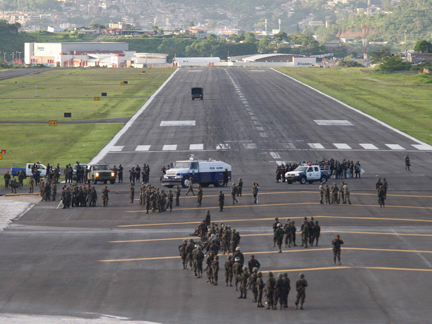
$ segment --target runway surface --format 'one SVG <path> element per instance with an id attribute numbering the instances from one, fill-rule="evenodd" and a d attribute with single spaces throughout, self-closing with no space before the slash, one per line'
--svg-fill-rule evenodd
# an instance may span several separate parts
<path id="1" fill-rule="evenodd" d="M 32 314 L 97 318 L 107 314 L 125 319 L 165 323 L 280 322 L 290 319 L 302 323 L 424 323 L 430 321 L 432 261 L 432 195 L 428 167 L 432 152 L 430 147 L 383 125 L 270 69 L 205 68 L 178 70 L 126 132 L 101 155 L 101 162 L 125 167 L 125 182 L 108 186 L 111 191 L 109 207 L 81 208 L 66 210 L 56 209 L 58 202 L 40 203 L 0 235 L 0 313 Z M 212 286 L 203 279 L 197 279 L 190 270 L 183 270 L 177 249 L 204 217 L 206 210 L 210 210 L 213 222 L 229 224 L 242 234 L 240 246 L 247 260 L 252 253 L 260 261 L 265 281 L 268 271 L 287 272 L 293 288 L 300 272 L 304 273 L 309 284 L 304 311 L 294 311 L 295 290 L 290 293 L 288 310 L 268 311 L 257 308 L 248 292 L 248 300 L 240 300 L 232 287 L 225 287 L 223 264 L 227 256 L 220 256 L 219 286 Z M 145 213 L 137 201 L 129 203 L 128 171 L 132 166 L 150 164 L 151 184 L 159 186 L 160 167 L 176 160 L 187 159 L 190 153 L 201 159 L 213 158 L 232 164 L 233 181 L 244 179 L 244 193 L 238 205 L 232 205 L 228 188 L 224 188 L 226 207 L 223 213 L 218 213 L 217 202 L 218 187 L 204 188 L 203 207 L 197 208 L 196 197 L 186 196 L 183 188 L 180 205 L 170 213 Z M 275 183 L 275 167 L 282 162 L 316 161 L 323 158 L 359 160 L 366 173 L 359 179 L 347 179 L 351 194 L 352 205 L 319 205 L 318 185 Z M 304 216 L 320 222 L 322 232 L 319 245 L 306 249 L 298 247 L 286 248 L 279 254 L 272 241 L 272 226 L 275 216 L 284 224 L 287 218 L 295 221 L 298 229 Z M 386 208 L 379 208 L 375 189 L 376 177 L 387 178 L 389 185 Z M 339 233 L 344 241 L 341 266 L 333 266 L 331 240 Z M 190 87 L 204 87 L 204 100 L 190 100 Z M 251 189 L 252 181 L 260 184 L 259 204 L 253 204 Z M 404 170 L 404 159 L 407 154 L 411 156 L 412 172 Z M 339 184 L 342 180 L 329 180 Z M 104 185 L 97 186 L 98 193 Z"/>

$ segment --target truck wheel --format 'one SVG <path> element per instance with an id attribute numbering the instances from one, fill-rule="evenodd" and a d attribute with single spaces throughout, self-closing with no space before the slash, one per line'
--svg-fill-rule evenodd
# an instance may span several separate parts
<path id="1" fill-rule="evenodd" d="M 221 179 L 219 179 L 217 183 L 216 181 L 214 184 L 215 187 L 222 187 L 223 185 L 223 180 Z"/>
<path id="2" fill-rule="evenodd" d="M 304 176 L 300 179 L 300 183 L 303 184 L 307 183 L 305 182 L 307 181 L 305 176 Z"/>
<path id="3" fill-rule="evenodd" d="M 327 177 L 326 176 L 322 176 L 320 180 L 324 185 L 327 181 Z"/>
<path id="4" fill-rule="evenodd" d="M 287 180 L 288 184 L 292 184 L 294 182 L 292 181 L 288 181 Z"/>
<path id="5" fill-rule="evenodd" d="M 311 180 L 307 181 L 310 183 L 308 184 L 313 184 L 313 181 Z"/>
<path id="6" fill-rule="evenodd" d="M 104 184 L 107 184 L 107 180 L 104 180 Z"/>
<path id="7" fill-rule="evenodd" d="M 183 188 L 187 188 L 189 184 L 190 178 L 188 177 L 184 177 L 181 182 Z"/>
<path id="8" fill-rule="evenodd" d="M 196 98 L 192 97 L 192 101 L 193 100 Z"/>
<path id="9" fill-rule="evenodd" d="M 110 184 L 114 184 L 115 182 L 115 180 L 110 180 Z"/>
<path id="10" fill-rule="evenodd" d="M 201 97 L 201 100 L 203 100 L 203 97 Z"/>

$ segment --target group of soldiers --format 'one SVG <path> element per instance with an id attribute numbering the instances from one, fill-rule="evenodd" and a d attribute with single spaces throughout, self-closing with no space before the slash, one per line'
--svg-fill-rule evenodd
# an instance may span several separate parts
<path id="1" fill-rule="evenodd" d="M 331 188 L 326 183 L 325 187 L 322 181 L 319 187 L 320 204 L 324 204 L 324 197 L 325 199 L 325 204 L 347 204 L 347 203 L 351 205 L 350 196 L 350 192 L 348 186 L 346 182 L 341 182 L 341 187 L 340 190 L 336 183 L 334 183 Z"/>
<path id="2" fill-rule="evenodd" d="M 291 248 L 291 246 L 297 246 L 296 241 L 296 233 L 297 229 L 295 225 L 295 221 L 287 220 L 285 226 L 280 223 L 278 218 L 275 218 L 275 222 L 273 224 L 273 248 L 277 245 L 279 249 L 279 253 L 282 253 L 282 247 L 284 242 L 286 247 Z M 301 232 L 302 247 L 307 248 L 309 244 L 313 247 L 314 243 L 317 247 L 319 241 L 321 230 L 320 226 L 318 221 L 314 221 L 313 217 L 308 221 L 307 217 L 304 217 L 300 228 Z"/>
<path id="3" fill-rule="evenodd" d="M 172 212 L 174 198 L 174 194 L 172 190 L 168 190 L 168 194 L 166 194 L 164 189 L 160 189 L 153 186 L 149 184 L 141 183 L 139 197 L 139 204 L 143 206 L 146 210 L 147 215 L 151 211 L 153 212 L 158 211 L 159 213 L 167 211 L 168 209 Z M 134 183 L 130 183 L 130 202 L 133 203 L 135 195 L 135 187 Z M 179 186 L 177 186 L 175 194 L 176 206 L 179 206 L 179 201 L 181 194 L 181 190 Z"/>
<path id="4" fill-rule="evenodd" d="M 132 167 L 129 171 L 129 177 L 130 183 L 140 182 L 140 178 L 142 177 L 142 183 L 148 183 L 149 181 L 150 173 L 150 169 L 149 165 L 145 164 L 144 164 L 142 168 L 138 165 L 136 167 Z M 117 171 L 117 174 L 120 169 L 120 167 L 123 171 L 123 167 L 120 165 Z M 120 179 L 120 175 L 119 178 L 119 182 L 121 182 Z M 116 168 L 116 166 L 113 167 Z"/>
<path id="5" fill-rule="evenodd" d="M 70 184 L 70 186 L 64 185 L 62 189 L 61 200 L 63 204 L 63 209 L 74 207 L 96 207 L 97 197 L 97 193 L 94 186 L 92 188 L 90 185 L 84 186 L 74 185 Z M 102 191 L 103 196 L 107 196 L 109 191 L 106 186 Z M 108 205 L 108 196 L 105 202 L 104 200 L 104 206 Z"/>
<path id="6" fill-rule="evenodd" d="M 291 289 L 290 280 L 287 273 L 279 273 L 276 279 L 271 271 L 268 274 L 268 279 L 264 283 L 263 274 L 259 270 L 261 266 L 260 262 L 252 254 L 246 266 L 244 256 L 239 246 L 240 240 L 240 235 L 235 229 L 231 230 L 231 226 L 222 224 L 218 227 L 216 223 L 210 223 L 210 213 L 208 210 L 206 217 L 201 223 L 198 228 L 192 235 L 197 235 L 201 237 L 200 241 L 196 242 L 192 239 L 183 241 L 179 248 L 179 253 L 182 260 L 183 269 L 188 269 L 188 265 L 197 278 L 202 278 L 204 272 L 206 272 L 208 283 L 217 286 L 219 273 L 221 266 L 218 253 L 222 251 L 223 255 L 227 254 L 227 258 L 223 267 L 225 271 L 225 287 L 233 287 L 233 278 L 234 282 L 235 290 L 240 292 L 238 299 L 246 299 L 249 288 L 253 295 L 253 302 L 257 303 L 257 307 L 261 308 L 265 307 L 262 301 L 264 293 L 267 298 L 267 309 L 271 309 L 276 310 L 279 303 L 280 309 L 288 308 L 288 296 Z M 296 283 L 297 298 L 295 304 L 297 310 L 299 305 L 302 310 L 305 301 L 307 282 L 301 273 L 299 279 Z M 205 263 L 206 268 L 202 269 Z"/>
<path id="7" fill-rule="evenodd" d="M 331 172 L 330 177 L 337 179 L 347 178 L 352 177 L 361 177 L 361 166 L 359 161 L 356 162 L 348 160 L 339 161 L 332 159 L 328 160 L 324 159 L 321 161 L 315 161 L 313 164 L 311 161 L 307 162 L 291 163 L 282 164 L 277 166 L 276 171 L 276 183 L 286 182 L 285 174 L 286 172 L 293 171 L 300 165 L 317 165 L 324 166 L 328 165 Z"/>

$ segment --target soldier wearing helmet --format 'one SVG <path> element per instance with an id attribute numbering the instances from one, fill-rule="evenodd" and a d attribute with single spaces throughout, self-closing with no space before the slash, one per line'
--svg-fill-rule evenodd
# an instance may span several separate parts
<path id="1" fill-rule="evenodd" d="M 233 256 L 229 255 L 225 263 L 225 282 L 227 287 L 228 285 L 232 287 L 233 269 L 233 264 L 232 257 Z"/>
<path id="2" fill-rule="evenodd" d="M 236 291 L 238 291 L 238 284 L 240 283 L 240 279 L 242 272 L 242 265 L 240 261 L 241 261 L 239 257 L 235 257 L 234 262 L 235 260 L 233 267 L 233 274 L 235 278 L 235 283 Z"/>
<path id="3" fill-rule="evenodd" d="M 257 294 L 257 307 L 260 308 L 264 307 L 262 303 L 262 298 L 265 285 L 264 284 L 262 277 L 262 273 L 260 272 L 257 273 L 256 288 L 258 293 Z"/>
<path id="4" fill-rule="evenodd" d="M 303 310 L 303 305 L 305 301 L 306 295 L 306 287 L 308 287 L 307 281 L 303 278 L 305 277 L 303 273 L 300 273 L 299 278 L 299 280 L 297 280 L 296 285 L 297 295 L 295 304 L 296 306 L 296 310 L 298 310 L 298 308 L 299 302 L 301 307 L 300 309 Z"/>
<path id="5" fill-rule="evenodd" d="M 271 309 L 276 310 L 276 307 L 274 303 L 274 293 L 276 282 L 275 277 L 274 279 L 273 274 L 274 273 L 270 272 L 268 274 L 268 279 L 266 285 L 267 298 L 267 302 L 268 306 L 267 309 Z"/>
<path id="6" fill-rule="evenodd" d="M 283 303 L 283 299 L 284 293 L 286 289 L 285 284 L 283 279 L 283 275 L 282 273 L 278 274 L 278 278 L 275 285 L 274 302 L 275 309 L 277 306 L 278 300 L 280 304 L 280 308 L 282 311 Z"/>
<path id="7" fill-rule="evenodd" d="M 256 286 L 257 280 L 258 267 L 254 267 L 251 272 L 251 274 L 249 278 L 249 287 L 251 288 L 253 295 L 253 302 L 257 302 L 257 297 L 258 291 Z"/>
<path id="8" fill-rule="evenodd" d="M 250 276 L 248 272 L 248 270 L 246 266 L 245 265 L 242 269 L 243 271 L 240 280 L 240 294 L 241 292 L 239 299 L 244 298 L 242 299 L 246 299 L 247 295 L 247 290 L 248 280 Z"/>
<path id="9" fill-rule="evenodd" d="M 290 285 L 290 279 L 288 278 L 288 274 L 285 272 L 283 275 L 284 285 L 285 283 L 285 289 L 283 297 L 283 306 L 284 308 L 288 308 L 288 296 L 291 288 Z"/>
<path id="10" fill-rule="evenodd" d="M 240 247 L 236 247 L 235 253 L 234 254 L 234 258 L 240 258 L 240 261 L 242 267 L 244 263 L 244 256 L 242 252 L 240 251 Z"/>

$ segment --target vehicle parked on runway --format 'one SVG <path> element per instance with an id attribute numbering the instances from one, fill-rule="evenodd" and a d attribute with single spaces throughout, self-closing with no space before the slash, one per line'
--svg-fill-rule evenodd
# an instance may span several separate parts
<path id="1" fill-rule="evenodd" d="M 191 92 L 192 100 L 199 99 L 203 100 L 203 88 L 197 87 L 193 88 L 192 87 Z"/>
<path id="2" fill-rule="evenodd" d="M 39 162 L 35 162 L 37 163 L 27 163 L 26 162 L 25 167 L 12 167 L 10 172 L 12 176 L 17 176 L 19 171 L 24 171 L 24 173 L 26 177 L 33 176 L 33 166 L 36 166 L 37 170 L 39 173 L 41 177 L 42 177 L 46 176 L 47 168 L 47 167 Z"/>
<path id="3" fill-rule="evenodd" d="M 293 171 L 286 172 L 285 175 L 286 181 L 290 184 L 297 181 L 304 185 L 308 181 L 311 185 L 315 181 L 319 181 L 324 183 L 330 178 L 331 174 L 330 165 L 324 165 L 322 166 L 318 165 L 300 165 Z"/>
<path id="4" fill-rule="evenodd" d="M 171 164 L 171 168 L 167 170 L 162 179 L 162 184 L 169 188 L 182 184 L 183 188 L 187 188 L 190 181 L 199 184 L 203 187 L 208 187 L 211 183 L 216 187 L 222 186 L 224 179 L 224 172 L 228 171 L 228 181 L 231 181 L 231 165 L 224 162 L 211 159 L 205 160 L 197 160 L 193 154 L 189 160 L 177 161 Z"/>
<path id="5" fill-rule="evenodd" d="M 115 172 L 111 169 L 109 165 L 103 164 L 96 164 L 92 165 L 87 165 L 86 179 L 84 180 L 88 183 L 92 182 L 96 185 L 98 181 L 102 182 L 103 181 L 106 185 L 108 181 L 112 184 L 114 184 L 116 175 Z"/>

